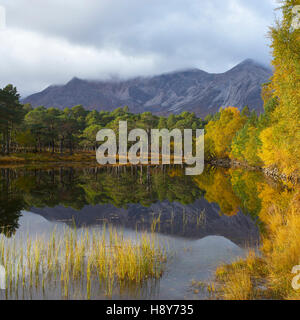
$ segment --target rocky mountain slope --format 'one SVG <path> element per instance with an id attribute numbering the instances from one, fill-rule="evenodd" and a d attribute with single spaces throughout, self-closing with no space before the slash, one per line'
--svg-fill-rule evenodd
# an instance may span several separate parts
<path id="1" fill-rule="evenodd" d="M 267 81 L 273 73 L 270 69 L 252 60 L 247 59 L 230 70 L 224 73 L 214 74 L 197 69 L 192 69 L 164 74 L 151 77 L 141 77 L 124 81 L 91 81 L 74 78 L 66 84 L 50 86 L 41 92 L 34 94 L 24 99 L 22 103 L 31 103 L 34 107 L 42 105 L 49 107 L 65 108 L 80 104 L 90 110 L 110 110 L 128 105 L 131 112 L 140 113 L 148 110 L 155 114 L 166 115 L 173 113 L 177 114 L 183 111 L 191 111 L 202 117 L 215 112 L 221 107 L 234 106 L 242 108 L 246 105 L 260 113 L 263 105 L 260 95 L 262 83 Z"/>
<path id="2" fill-rule="evenodd" d="M 198 199 L 193 204 L 183 205 L 177 202 L 171 203 L 167 201 L 158 202 L 148 207 L 144 207 L 139 204 L 129 204 L 127 210 L 123 208 L 117 208 L 111 204 L 95 205 L 96 206 L 88 205 L 78 211 L 74 209 L 61 206 L 40 208 L 31 208 L 30 211 L 40 215 L 50 221 L 62 221 L 71 226 L 75 223 L 79 227 L 97 225 L 105 221 L 116 226 L 121 226 L 133 230 L 151 230 L 154 216 L 160 215 L 160 222 L 159 233 L 193 239 L 201 239 L 208 236 L 215 235 L 224 237 L 241 247 L 258 245 L 259 239 L 259 230 L 254 220 L 249 216 L 245 215 L 241 212 L 234 216 L 220 215 L 219 207 L 215 204 L 209 203 L 204 199 Z M 195 217 L 198 217 L 200 211 L 204 212 L 202 218 L 198 225 L 195 221 Z M 183 212 L 185 215 L 185 223 L 183 226 Z"/>

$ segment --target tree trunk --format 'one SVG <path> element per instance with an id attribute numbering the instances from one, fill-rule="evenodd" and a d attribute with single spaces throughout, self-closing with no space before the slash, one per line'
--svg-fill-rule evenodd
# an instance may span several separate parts
<path id="1" fill-rule="evenodd" d="M 73 153 L 73 147 L 71 139 L 69 145 L 70 155 L 74 154 Z"/>
<path id="2" fill-rule="evenodd" d="M 8 155 L 10 152 L 10 138 L 9 129 L 7 129 L 6 136 L 6 148 L 5 153 Z"/>
<path id="3" fill-rule="evenodd" d="M 63 138 L 61 139 L 60 140 L 60 154 L 64 153 L 63 152 L 63 144 L 64 138 Z"/>
<path id="4" fill-rule="evenodd" d="M 41 149 L 41 142 L 39 137 L 38 139 L 38 144 L 39 152 L 43 151 Z"/>

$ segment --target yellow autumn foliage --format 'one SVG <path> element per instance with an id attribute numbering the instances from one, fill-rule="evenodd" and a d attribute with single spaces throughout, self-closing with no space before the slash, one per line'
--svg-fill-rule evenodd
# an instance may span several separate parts
<path id="1" fill-rule="evenodd" d="M 237 131 L 241 129 L 244 125 L 246 121 L 246 117 L 242 116 L 238 108 L 232 107 L 228 107 L 220 110 L 220 119 L 210 121 L 206 126 L 205 145 L 206 150 L 209 154 L 218 158 L 224 158 L 229 157 L 230 152 L 231 148 L 231 142 Z"/>
<path id="2" fill-rule="evenodd" d="M 291 8 L 300 4 L 300 0 L 285 0 L 282 7 L 283 17 L 282 21 L 272 28 L 270 33 L 272 40 L 273 60 L 274 74 L 271 80 L 270 88 L 274 97 L 279 97 L 279 104 L 274 111 L 271 116 L 272 125 L 261 132 L 260 138 L 262 142 L 262 148 L 260 156 L 266 167 L 277 167 L 283 174 L 299 176 L 300 168 L 300 29 L 294 30 L 291 26 L 292 17 L 293 19 Z"/>
<path id="3" fill-rule="evenodd" d="M 205 172 L 201 175 L 195 176 L 194 181 L 198 185 L 200 189 L 205 191 L 205 199 L 210 203 L 217 203 L 220 208 L 220 214 L 224 214 L 228 216 L 232 216 L 238 213 L 240 205 L 240 201 L 232 189 L 232 186 L 230 181 L 231 177 L 229 172 L 224 171 L 220 170 L 216 170 L 213 174 L 210 172 Z"/>

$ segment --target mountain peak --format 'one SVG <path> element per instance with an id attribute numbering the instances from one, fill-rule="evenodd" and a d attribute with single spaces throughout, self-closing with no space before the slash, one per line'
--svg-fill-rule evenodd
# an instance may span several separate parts
<path id="1" fill-rule="evenodd" d="M 76 77 L 74 77 L 67 83 L 71 83 L 82 82 L 83 80 L 75 76 Z"/>
<path id="2" fill-rule="evenodd" d="M 271 70 L 271 68 L 265 64 L 264 64 L 253 59 L 249 59 L 251 58 L 247 59 L 243 61 L 239 64 L 236 66 L 248 66 L 253 67 L 253 66 L 257 67 L 261 67 L 265 69 Z"/>
<path id="3" fill-rule="evenodd" d="M 249 58 L 244 60 L 240 63 L 240 65 L 243 64 L 253 64 L 251 65 L 256 64 L 256 61 L 253 59 Z"/>
<path id="4" fill-rule="evenodd" d="M 238 73 L 242 72 L 247 73 L 263 73 L 267 74 L 272 73 L 272 69 L 266 65 L 255 60 L 250 58 L 245 60 L 244 60 L 225 73 L 227 75 L 230 73 L 234 72 L 238 72 Z"/>

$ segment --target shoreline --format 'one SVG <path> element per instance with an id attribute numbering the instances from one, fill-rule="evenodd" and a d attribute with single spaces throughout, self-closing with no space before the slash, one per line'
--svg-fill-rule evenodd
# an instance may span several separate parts
<path id="1" fill-rule="evenodd" d="M 46 166 L 50 165 L 63 166 L 77 166 L 81 165 L 108 166 L 126 166 L 130 164 L 126 164 L 102 165 L 97 163 L 95 153 L 90 151 L 86 152 L 75 153 L 71 155 L 67 153 L 62 154 L 58 153 L 45 152 L 41 153 L 27 153 L 13 154 L 5 156 L 0 156 L 0 168 L 4 168 L 20 166 Z M 277 181 L 290 182 L 295 185 L 300 184 L 300 177 L 286 176 L 285 174 L 281 174 L 276 168 L 266 168 L 255 166 L 250 166 L 249 164 L 226 158 L 221 159 L 205 160 L 205 163 L 213 166 L 227 168 L 242 168 L 246 170 L 262 172 L 266 176 L 271 178 Z M 138 166 L 151 166 L 151 163 L 147 164 L 138 164 Z"/>
<path id="2" fill-rule="evenodd" d="M 214 166 L 226 168 L 242 168 L 251 171 L 256 171 L 261 172 L 266 176 L 271 178 L 274 180 L 279 181 L 290 182 L 295 185 L 299 184 L 300 182 L 300 177 L 286 176 L 285 174 L 281 174 L 278 170 L 277 168 L 266 168 L 255 166 L 250 166 L 249 164 L 230 159 L 226 158 L 228 159 L 214 159 L 204 162 L 213 166 Z"/>

